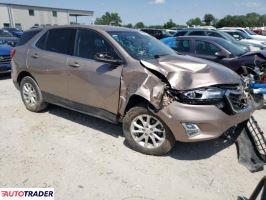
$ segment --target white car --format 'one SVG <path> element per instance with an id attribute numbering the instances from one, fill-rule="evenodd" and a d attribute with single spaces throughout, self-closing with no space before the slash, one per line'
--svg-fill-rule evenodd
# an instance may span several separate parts
<path id="1" fill-rule="evenodd" d="M 266 43 L 266 36 L 259 35 L 252 31 L 247 28 L 235 27 L 224 27 L 222 28 L 221 27 L 221 31 L 223 29 L 230 30 L 238 30 L 243 32 L 249 36 L 253 39 L 261 41 L 265 41 Z"/>
<path id="2" fill-rule="evenodd" d="M 240 40 L 245 43 L 248 44 L 262 45 L 264 49 L 265 47 L 266 49 L 266 41 L 262 41 L 254 39 L 245 33 L 239 30 L 227 29 L 219 29 L 219 30 L 227 33 L 235 38 L 235 39 Z"/>

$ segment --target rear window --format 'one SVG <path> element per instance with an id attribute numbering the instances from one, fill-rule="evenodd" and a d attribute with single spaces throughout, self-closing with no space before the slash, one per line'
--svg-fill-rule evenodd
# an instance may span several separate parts
<path id="1" fill-rule="evenodd" d="M 30 40 L 37 34 L 42 30 L 35 30 L 33 31 L 24 32 L 20 39 L 19 40 L 17 44 L 17 46 L 21 46 L 25 44 Z"/>
<path id="2" fill-rule="evenodd" d="M 45 33 L 39 40 L 36 44 L 37 47 L 41 49 L 53 52 L 65 54 L 69 55 L 73 55 L 74 51 L 74 47 L 76 30 L 75 29 L 65 28 L 62 28 L 58 29 L 52 29 Z"/>

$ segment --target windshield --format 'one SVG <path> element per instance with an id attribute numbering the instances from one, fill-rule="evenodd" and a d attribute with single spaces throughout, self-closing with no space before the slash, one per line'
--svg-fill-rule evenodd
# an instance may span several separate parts
<path id="1" fill-rule="evenodd" d="M 245 29 L 245 31 L 251 35 L 258 35 L 252 31 L 248 30 L 250 29 Z"/>
<path id="2" fill-rule="evenodd" d="M 227 33 L 222 31 L 216 31 L 221 35 L 227 40 L 231 41 L 232 42 L 236 42 L 236 39 L 234 37 Z"/>
<path id="3" fill-rule="evenodd" d="M 162 43 L 158 40 L 152 37 L 147 34 L 142 32 L 132 31 L 110 31 L 112 32 L 108 32 L 132 57 L 138 60 L 147 60 L 162 57 L 160 56 L 172 55 L 176 55 L 176 52 L 171 49 Z"/>
<path id="4" fill-rule="evenodd" d="M 224 47 L 227 50 L 234 56 L 239 56 L 244 54 L 248 51 L 246 50 L 245 50 L 242 48 L 226 40 L 217 40 L 217 43 Z"/>
<path id="5" fill-rule="evenodd" d="M 7 31 L 1 30 L 0 30 L 0 37 L 12 37 L 14 36 Z"/>

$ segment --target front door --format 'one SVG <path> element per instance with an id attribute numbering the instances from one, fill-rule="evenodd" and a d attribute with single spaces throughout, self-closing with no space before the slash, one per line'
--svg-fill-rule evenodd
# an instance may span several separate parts
<path id="1" fill-rule="evenodd" d="M 123 65 L 115 65 L 95 60 L 96 53 L 106 53 L 116 59 L 120 59 L 112 46 L 103 36 L 92 30 L 86 29 L 79 29 L 77 32 L 75 50 L 74 57 L 69 58 L 67 62 L 69 66 L 68 75 L 68 87 L 69 99 L 74 102 L 78 103 L 79 106 L 85 106 L 93 108 L 93 111 L 98 110 L 100 115 L 101 110 L 110 112 L 116 114 L 118 109 L 120 89 L 121 76 Z"/>

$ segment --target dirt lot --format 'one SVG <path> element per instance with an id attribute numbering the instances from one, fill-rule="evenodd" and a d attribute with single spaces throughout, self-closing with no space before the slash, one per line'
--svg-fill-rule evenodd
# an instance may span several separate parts
<path id="1" fill-rule="evenodd" d="M 31 113 L 24 108 L 19 93 L 14 87 L 12 81 L 7 77 L 0 76 L 0 187 L 55 187 L 56 200 L 87 200 L 91 199 L 138 200 L 194 199 L 201 200 L 235 200 L 239 194 L 249 196 L 262 176 L 266 174 L 266 170 L 252 175 L 243 165 L 238 165 L 236 147 L 220 140 L 190 144 L 178 143 L 172 152 L 164 157 L 147 156 L 133 151 L 124 144 L 124 139 L 121 135 L 122 131 L 120 127 L 98 119 L 51 105 L 49 110 L 39 114 Z M 255 115 L 266 131 L 266 110 L 260 110 Z"/>

